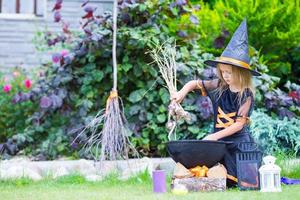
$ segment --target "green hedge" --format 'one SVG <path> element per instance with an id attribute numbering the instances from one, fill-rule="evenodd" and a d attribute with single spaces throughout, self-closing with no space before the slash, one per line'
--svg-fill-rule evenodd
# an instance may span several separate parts
<path id="1" fill-rule="evenodd" d="M 259 111 L 254 111 L 251 117 L 251 126 L 252 134 L 255 139 L 263 148 L 266 154 L 280 153 L 289 154 L 299 155 L 300 151 L 300 119 L 299 117 L 291 119 L 285 118 L 281 120 L 277 118 L 273 118 L 267 114 L 262 110 L 257 110 Z"/>
<path id="2" fill-rule="evenodd" d="M 166 156 L 165 144 L 168 140 L 165 125 L 167 118 L 167 106 L 169 102 L 169 96 L 162 80 L 159 76 L 157 66 L 150 64 L 152 60 L 146 52 L 157 45 L 172 39 L 177 41 L 178 83 L 179 88 L 190 79 L 211 77 L 211 71 L 208 67 L 204 69 L 203 61 L 214 56 L 203 49 L 205 39 L 194 40 L 199 36 L 203 38 L 203 33 L 197 32 L 201 30 L 209 30 L 209 19 L 200 18 L 200 12 L 209 13 L 209 6 L 197 8 L 189 4 L 180 4 L 180 2 L 162 1 L 157 2 L 147 1 L 142 3 L 125 5 L 120 11 L 119 20 L 117 57 L 118 61 L 118 86 L 119 94 L 123 101 L 126 115 L 132 131 L 131 140 L 141 154 L 147 156 Z M 89 22 L 84 31 L 72 35 L 71 40 L 66 40 L 61 35 L 51 34 L 40 34 L 43 38 L 44 45 L 50 45 L 48 49 L 54 49 L 59 45 L 69 48 L 69 52 L 65 55 L 58 51 L 53 56 L 54 62 L 45 63 L 46 76 L 40 78 L 30 92 L 30 100 L 36 105 L 34 114 L 24 117 L 29 124 L 24 130 L 15 136 L 19 147 L 23 149 L 25 154 L 38 155 L 42 159 L 51 159 L 62 155 L 78 157 L 90 157 L 79 150 L 87 135 L 83 135 L 72 146 L 71 143 L 83 127 L 89 122 L 99 109 L 103 109 L 112 86 L 111 41 L 111 17 L 110 13 L 105 13 L 100 23 L 95 19 Z M 200 139 L 211 130 L 211 106 L 206 98 L 196 92 L 190 94 L 183 103 L 184 108 L 192 114 L 192 120 L 189 124 L 181 122 L 180 127 L 177 131 L 180 139 Z M 266 75 L 258 79 L 258 92 L 257 99 L 259 107 L 263 107 L 267 92 L 274 92 L 278 78 L 270 76 Z M 251 48 L 252 63 L 262 71 L 267 73 L 268 69 L 262 56 L 255 50 Z M 282 107 L 290 112 L 290 103 L 269 109 L 276 114 L 276 108 Z M 287 94 L 279 96 L 273 95 L 276 101 Z M 293 106 L 297 108 L 296 100 L 292 98 Z M 217 28 L 218 21 L 224 18 L 219 17 L 215 23 Z M 27 102 L 19 99 L 19 104 Z M 55 39 L 60 42 L 52 44 Z M 218 28 L 210 30 L 217 32 Z M 268 88 L 262 87 L 268 83 Z M 20 92 L 22 97 L 25 92 Z M 194 28 L 196 32 L 191 34 Z"/>

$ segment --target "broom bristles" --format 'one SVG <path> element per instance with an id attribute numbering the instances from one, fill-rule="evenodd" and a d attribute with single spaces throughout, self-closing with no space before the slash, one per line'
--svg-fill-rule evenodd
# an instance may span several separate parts
<path id="1" fill-rule="evenodd" d="M 82 148 L 85 154 L 90 154 L 94 160 L 99 160 L 101 161 L 108 160 L 129 159 L 129 152 L 133 152 L 132 153 L 134 157 L 138 157 L 137 151 L 131 143 L 129 139 L 130 131 L 128 127 L 128 123 L 123 112 L 123 104 L 120 105 L 119 100 L 122 100 L 118 97 L 111 98 L 107 103 L 107 111 L 102 110 L 99 112 L 97 114 L 93 119 L 78 135 L 73 142 L 75 142 L 82 134 L 90 133 Z M 102 130 L 99 131 L 99 126 L 103 125 Z"/>
<path id="2" fill-rule="evenodd" d="M 113 98 L 108 105 L 108 111 L 104 122 L 102 136 L 102 140 L 101 159 L 103 160 L 107 159 L 111 160 L 122 159 L 128 159 L 128 154 L 130 146 L 132 147 L 129 141 L 128 136 L 130 132 L 128 128 L 126 119 L 120 107 L 118 98 Z"/>

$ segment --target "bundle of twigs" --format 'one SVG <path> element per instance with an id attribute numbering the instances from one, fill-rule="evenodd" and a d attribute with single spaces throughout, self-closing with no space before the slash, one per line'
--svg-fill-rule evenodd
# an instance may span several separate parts
<path id="1" fill-rule="evenodd" d="M 113 15 L 113 47 L 112 51 L 113 67 L 113 87 L 107 100 L 106 105 L 106 109 L 99 111 L 92 121 L 83 129 L 77 137 L 88 132 L 91 133 L 83 146 L 84 150 L 93 155 L 94 159 L 102 161 L 107 160 L 128 159 L 128 154 L 130 150 L 137 156 L 137 152 L 129 141 L 129 137 L 130 131 L 128 127 L 128 123 L 125 117 L 124 112 L 122 101 L 118 95 L 117 88 L 117 68 L 116 49 L 117 43 L 116 39 L 117 27 L 117 0 L 114 0 Z"/>
<path id="2" fill-rule="evenodd" d="M 150 54 L 154 60 L 158 67 L 161 75 L 165 82 L 170 95 L 171 97 L 176 91 L 177 93 L 176 74 L 176 45 L 169 45 L 167 42 L 160 46 L 156 46 L 156 48 L 150 51 Z M 166 126 L 169 131 L 168 137 L 170 141 L 172 139 L 177 139 L 176 137 L 176 133 L 175 129 L 177 125 L 178 120 L 182 119 L 186 120 L 190 120 L 190 116 L 189 113 L 184 110 L 180 104 L 175 101 L 171 101 L 170 105 L 168 107 L 168 121 L 166 125 Z"/>

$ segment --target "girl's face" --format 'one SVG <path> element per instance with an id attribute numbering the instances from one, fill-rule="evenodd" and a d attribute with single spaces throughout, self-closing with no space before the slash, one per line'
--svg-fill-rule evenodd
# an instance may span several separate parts
<path id="1" fill-rule="evenodd" d="M 231 65 L 223 64 L 219 64 L 219 68 L 222 76 L 225 81 L 228 85 L 233 84 L 232 66 Z"/>

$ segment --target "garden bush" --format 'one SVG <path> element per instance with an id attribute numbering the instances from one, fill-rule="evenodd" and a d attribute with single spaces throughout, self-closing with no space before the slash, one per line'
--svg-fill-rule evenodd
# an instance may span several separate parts
<path id="1" fill-rule="evenodd" d="M 112 85 L 111 44 L 111 14 L 107 11 L 103 16 L 99 16 L 100 22 L 96 20 L 89 22 L 81 34 L 72 36 L 75 42 L 71 43 L 68 51 L 59 51 L 53 55 L 51 63 L 45 64 L 48 69 L 47 76 L 38 80 L 35 87 L 30 91 L 30 99 L 39 103 L 39 108 L 30 119 L 32 125 L 27 127 L 23 133 L 16 135 L 26 153 L 37 155 L 42 159 L 50 159 L 62 155 L 68 155 L 88 157 L 88 155 L 72 154 L 80 149 L 81 142 L 85 140 L 85 135 L 81 136 L 73 145 L 69 145 L 99 109 L 103 109 Z M 133 3 L 126 6 L 120 6 L 118 37 L 118 67 L 119 94 L 123 100 L 127 117 L 132 131 L 132 142 L 143 156 L 166 156 L 165 144 L 168 140 L 165 125 L 167 118 L 166 110 L 169 99 L 167 91 L 163 86 L 163 82 L 158 76 L 158 69 L 149 63 L 153 61 L 147 53 L 150 49 L 170 39 L 169 35 L 163 32 L 157 25 L 156 18 L 151 19 L 150 11 L 156 9 L 150 4 L 143 4 Z M 188 80 L 197 76 L 197 72 L 203 71 L 203 61 L 212 55 L 202 53 L 196 43 L 186 43 L 178 46 L 178 69 L 179 87 Z M 211 110 L 203 109 L 201 105 L 196 105 L 196 101 L 207 104 L 201 97 L 193 98 L 186 99 L 186 104 L 193 117 L 191 124 L 182 124 L 178 131 L 184 138 L 191 138 L 200 137 L 199 132 L 204 123 L 198 123 L 203 118 L 210 117 Z M 47 33 L 45 43 L 49 43 L 47 37 L 51 35 Z M 197 111 L 202 108 L 202 115 Z M 50 39 L 55 40 L 53 33 Z M 55 45 L 51 43 L 51 48 Z M 202 132 L 202 136 L 206 133 Z"/>
<path id="2" fill-rule="evenodd" d="M 220 0 L 208 3 L 202 2 L 193 2 L 200 5 L 200 9 L 194 12 L 194 15 L 198 17 L 200 23 L 192 30 L 198 32 L 200 37 L 198 41 L 200 45 L 210 51 L 220 54 L 228 42 L 233 32 L 244 18 L 247 18 L 249 40 L 249 44 L 260 51 L 264 55 L 270 70 L 269 74 L 281 77 L 282 84 L 288 80 L 299 83 L 299 71 L 298 67 L 299 63 L 300 24 L 300 0 L 288 1 L 272 0 L 268 1 L 262 0 L 247 0 L 243 1 L 235 0 Z M 219 51 L 214 51 L 219 48 Z"/>
<path id="3" fill-rule="evenodd" d="M 72 33 L 56 13 L 55 20 L 62 23 L 63 30 L 60 34 L 48 33 L 40 33 L 36 40 L 45 43 L 40 45 L 46 47 L 54 51 L 52 61 L 42 65 L 46 71 L 45 76 L 40 78 L 29 92 L 21 92 L 14 96 L 15 103 L 22 104 L 32 102 L 36 106 L 33 114 L 29 117 L 25 117 L 28 125 L 23 132 L 18 131 L 14 137 L 23 153 L 37 156 L 37 159 L 52 159 L 62 155 L 69 156 L 91 158 L 79 150 L 86 138 L 84 134 L 73 143 L 78 134 L 92 118 L 99 109 L 103 109 L 112 86 L 111 39 L 111 27 L 112 17 L 110 12 L 106 12 L 101 16 L 94 16 L 94 9 L 87 4 L 83 9 L 91 17 L 83 19 L 83 28 L 81 32 Z M 155 65 L 151 64 L 152 58 L 146 53 L 160 43 L 177 41 L 178 83 L 179 88 L 190 79 L 201 78 L 209 79 L 215 76 L 213 68 L 204 68 L 203 61 L 209 58 L 214 59 L 213 55 L 203 50 L 200 44 L 203 39 L 199 39 L 196 34 L 189 37 L 190 31 L 198 29 L 201 22 L 208 23 L 207 19 L 197 18 L 197 12 L 201 12 L 204 8 L 191 5 L 183 1 L 140 1 L 135 2 L 127 1 L 119 1 L 120 11 L 118 21 L 118 46 L 117 50 L 118 68 L 118 85 L 119 95 L 123 101 L 126 116 L 132 131 L 130 139 L 142 156 L 166 156 L 165 144 L 168 140 L 165 125 L 167 118 L 167 106 L 169 102 L 169 96 Z M 290 89 L 289 93 L 282 91 L 282 95 L 275 94 L 278 77 L 266 75 L 257 79 L 258 92 L 256 98 L 259 106 L 264 108 L 269 96 L 274 106 L 267 111 L 277 116 L 281 107 L 285 109 L 281 116 L 292 118 L 299 114 L 299 97 L 297 85 L 291 83 L 286 85 Z M 196 92 L 190 94 L 183 103 L 184 108 L 191 113 L 192 119 L 189 124 L 181 122 L 177 131 L 179 139 L 201 139 L 206 133 L 211 131 L 212 111 L 211 105 L 207 97 L 202 97 Z M 262 72 L 269 73 L 263 55 L 251 48 L 252 62 Z M 288 98 L 289 103 L 281 105 L 281 96 Z M 17 98 L 26 94 L 28 99 Z M 182 22 L 186 22 L 185 26 L 181 26 Z M 268 91 L 271 95 L 267 96 Z"/>
<path id="4" fill-rule="evenodd" d="M 251 117 L 251 128 L 252 134 L 255 140 L 261 145 L 263 149 L 265 154 L 283 153 L 284 154 L 293 154 L 294 156 L 299 155 L 300 149 L 300 118 L 289 119 L 286 117 L 283 119 L 273 118 L 267 114 L 264 110 L 258 110 L 254 111 Z"/>

